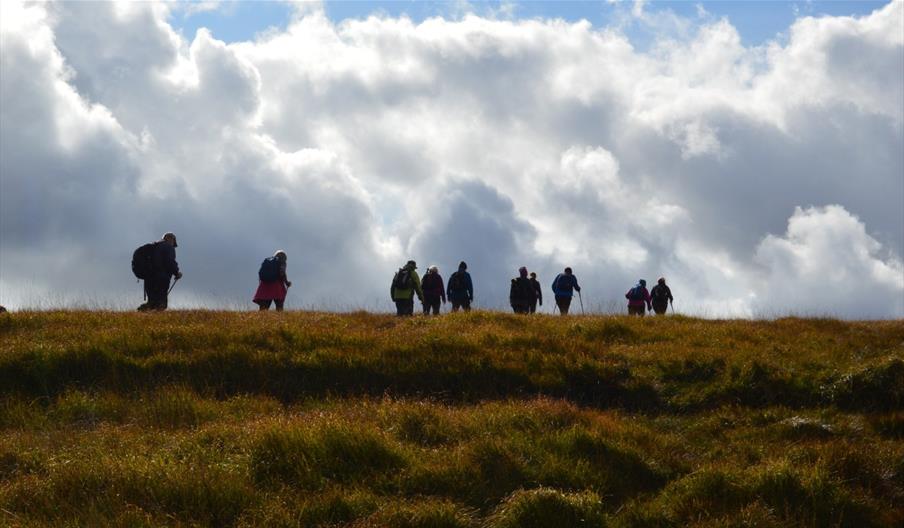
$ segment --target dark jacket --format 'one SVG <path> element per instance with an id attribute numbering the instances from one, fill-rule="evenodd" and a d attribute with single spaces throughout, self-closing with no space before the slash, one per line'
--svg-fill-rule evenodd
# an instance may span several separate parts
<path id="1" fill-rule="evenodd" d="M 667 285 L 662 285 L 658 284 L 653 287 L 651 291 L 652 303 L 658 305 L 666 304 L 668 302 L 673 301 L 672 293 Z"/>
<path id="2" fill-rule="evenodd" d="M 552 284 L 552 289 L 555 296 L 560 297 L 573 297 L 573 290 L 580 292 L 581 288 L 578 284 L 576 276 L 563 273 L 557 275 Z"/>
<path id="3" fill-rule="evenodd" d="M 422 278 L 421 285 L 425 299 L 430 300 L 441 299 L 445 304 L 446 298 L 443 279 L 439 273 L 428 273 Z"/>
<path id="4" fill-rule="evenodd" d="M 153 256 L 153 263 L 155 274 L 158 279 L 164 279 L 168 280 L 173 276 L 179 273 L 179 268 L 176 261 L 175 248 L 166 242 L 158 241 L 155 245 L 155 250 Z"/>
<path id="5" fill-rule="evenodd" d="M 536 293 L 529 279 L 525 277 L 519 277 L 511 280 L 510 299 L 510 304 L 513 306 L 530 306 L 536 299 Z"/>
<path id="6" fill-rule="evenodd" d="M 540 305 L 542 306 L 542 290 L 540 282 L 534 278 L 530 279 L 531 284 L 534 289 L 536 298 Z"/>
<path id="7" fill-rule="evenodd" d="M 473 285 L 470 275 L 467 271 L 459 270 L 452 274 L 448 280 L 447 291 L 449 301 L 454 302 L 473 301 Z M 459 287 L 453 288 L 457 281 Z"/>

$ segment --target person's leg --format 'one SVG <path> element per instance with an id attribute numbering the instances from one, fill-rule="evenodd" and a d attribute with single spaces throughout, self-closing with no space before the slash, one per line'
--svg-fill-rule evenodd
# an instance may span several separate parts
<path id="1" fill-rule="evenodd" d="M 441 301 L 439 300 L 435 300 L 432 304 L 432 314 L 435 315 L 439 315 L 440 311 L 440 307 Z"/>
<path id="2" fill-rule="evenodd" d="M 529 313 L 534 314 L 536 311 L 537 304 L 536 302 L 532 302 L 530 306 Z"/>
<path id="3" fill-rule="evenodd" d="M 404 310 L 404 301 L 398 300 L 393 301 L 395 302 L 397 310 L 397 316 L 403 316 L 405 315 Z"/>
<path id="4" fill-rule="evenodd" d="M 274 299 L 275 307 L 276 311 L 283 311 L 284 305 L 284 299 L 276 299 L 275 301 Z"/>
<path id="5" fill-rule="evenodd" d="M 147 306 L 147 310 L 155 310 L 162 311 L 167 309 L 167 298 L 169 283 L 168 277 L 166 278 L 154 278 L 145 282 L 148 297 Z"/>
<path id="6" fill-rule="evenodd" d="M 431 307 L 431 303 L 425 300 L 426 301 L 422 301 L 423 314 L 428 316 Z"/>
<path id="7" fill-rule="evenodd" d="M 461 306 L 461 304 L 455 301 L 451 301 L 451 311 L 453 312 L 457 312 Z"/>
<path id="8" fill-rule="evenodd" d="M 461 304 L 463 309 L 465 312 L 469 312 L 471 308 L 470 306 L 471 302 L 469 299 L 468 300 L 464 300 Z"/>

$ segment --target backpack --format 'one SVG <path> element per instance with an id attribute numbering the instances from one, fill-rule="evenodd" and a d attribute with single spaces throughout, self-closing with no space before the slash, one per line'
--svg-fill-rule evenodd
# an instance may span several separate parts
<path id="1" fill-rule="evenodd" d="M 266 258 L 262 263 L 259 270 L 259 279 L 264 282 L 275 282 L 279 280 L 279 261 L 276 256 Z"/>
<path id="2" fill-rule="evenodd" d="M 466 289 L 464 283 L 463 279 L 460 272 L 456 272 L 449 278 L 448 287 L 449 291 L 461 291 Z"/>
<path id="3" fill-rule="evenodd" d="M 153 242 L 142 245 L 133 252 L 132 263 L 131 262 L 133 274 L 140 280 L 146 280 L 150 278 L 156 270 L 154 264 L 154 259 L 157 242 Z"/>
<path id="4" fill-rule="evenodd" d="M 642 301 L 645 300 L 645 296 L 644 296 L 642 287 L 634 287 L 629 291 L 628 298 L 631 300 L 638 300 Z"/>
<path id="5" fill-rule="evenodd" d="M 652 295 L 655 300 L 660 301 L 664 301 L 668 299 L 668 294 L 666 288 L 658 285 L 653 288 Z"/>
<path id="6" fill-rule="evenodd" d="M 398 272 L 394 275 L 392 283 L 392 289 L 403 290 L 409 289 L 412 287 L 412 283 L 410 270 L 404 268 L 400 268 Z"/>

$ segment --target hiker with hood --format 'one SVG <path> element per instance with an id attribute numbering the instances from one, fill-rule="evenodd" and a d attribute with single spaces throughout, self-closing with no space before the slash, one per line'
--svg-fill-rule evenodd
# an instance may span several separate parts
<path id="1" fill-rule="evenodd" d="M 252 301 L 259 305 L 260 312 L 269 310 L 271 303 L 275 304 L 276 311 L 283 311 L 287 290 L 293 284 L 287 278 L 286 272 L 287 266 L 287 256 L 284 251 L 278 250 L 270 257 L 263 261 L 259 270 L 259 285 Z"/>
<path id="2" fill-rule="evenodd" d="M 460 308 L 467 312 L 470 311 L 470 306 L 473 301 L 473 285 L 470 275 L 467 271 L 467 264 L 461 260 L 457 271 L 450 276 L 447 285 L 447 293 L 449 302 L 451 302 L 453 312 L 457 312 Z"/>
<path id="3" fill-rule="evenodd" d="M 166 232 L 160 240 L 143 246 L 136 251 L 133 257 L 133 272 L 136 267 L 136 259 L 145 260 L 147 269 L 144 274 L 144 289 L 147 301 L 138 308 L 139 311 L 162 311 L 167 309 L 171 278 L 175 277 L 177 281 L 183 276 L 176 261 L 175 247 L 178 247 L 176 237 L 172 232 Z M 147 248 L 144 255 L 138 254 Z"/>
<path id="4" fill-rule="evenodd" d="M 432 310 L 433 315 L 438 315 L 440 310 L 440 301 L 444 304 L 447 302 L 443 279 L 439 273 L 436 265 L 431 265 L 422 280 L 421 285 L 423 293 L 423 309 L 425 316 Z"/>
<path id="5" fill-rule="evenodd" d="M 536 293 L 528 278 L 528 272 L 526 266 L 519 268 L 519 277 L 515 278 L 511 280 L 510 298 L 510 303 L 515 313 L 527 314 L 530 313 L 530 307 L 536 300 Z"/>
<path id="6" fill-rule="evenodd" d="M 650 293 L 652 298 L 652 307 L 654 312 L 659 315 L 665 314 L 669 305 L 673 300 L 672 294 L 669 287 L 666 284 L 665 278 L 662 277 L 658 279 L 657 285 L 653 287 Z"/>
<path id="7" fill-rule="evenodd" d="M 645 309 L 652 310 L 650 293 L 646 290 L 646 280 L 640 279 L 637 284 L 626 293 L 625 297 L 629 300 L 628 305 L 628 311 L 629 315 L 638 315 L 642 317 L 645 315 Z"/>
<path id="8" fill-rule="evenodd" d="M 422 303 L 424 298 L 420 278 L 415 270 L 417 267 L 415 261 L 409 260 L 404 267 L 400 268 L 394 276 L 391 286 L 391 298 L 396 304 L 398 316 L 408 316 L 413 315 L 413 298 L 415 294 Z"/>
<path id="9" fill-rule="evenodd" d="M 541 307 L 542 305 L 542 289 L 535 272 L 530 272 L 530 282 L 534 290 L 535 294 L 535 300 L 531 303 L 530 308 L 530 313 L 535 313 L 537 308 L 538 302 Z"/>
<path id="10" fill-rule="evenodd" d="M 552 288 L 555 298 L 556 303 L 561 315 L 566 315 L 568 314 L 574 291 L 580 292 L 581 290 L 576 277 L 573 273 L 571 267 L 566 267 L 563 273 L 557 275 L 552 284 Z"/>

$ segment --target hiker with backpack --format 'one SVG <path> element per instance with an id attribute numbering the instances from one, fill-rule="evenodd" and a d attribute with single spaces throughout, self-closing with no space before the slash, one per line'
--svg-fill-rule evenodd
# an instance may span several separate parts
<path id="1" fill-rule="evenodd" d="M 409 316 L 413 315 L 413 298 L 415 294 L 422 303 L 424 299 L 420 278 L 416 271 L 417 266 L 415 261 L 409 260 L 404 267 L 400 268 L 394 276 L 391 286 L 391 298 L 395 302 L 398 316 Z"/>
<path id="2" fill-rule="evenodd" d="M 170 281 L 173 276 L 177 282 L 182 278 L 176 259 L 175 248 L 178 247 L 176 237 L 172 232 L 166 232 L 160 240 L 140 246 L 133 254 L 132 265 L 133 272 L 137 278 L 144 281 L 144 293 L 147 301 L 138 307 L 138 311 L 162 311 L 167 309 L 168 303 L 168 295 L 171 289 Z"/>
<path id="3" fill-rule="evenodd" d="M 460 308 L 467 312 L 470 311 L 470 306 L 473 301 L 473 285 L 470 274 L 467 271 L 467 264 L 461 260 L 457 271 L 450 276 L 447 285 L 447 296 L 452 305 L 452 312 L 457 312 Z"/>
<path id="4" fill-rule="evenodd" d="M 580 292 L 581 290 L 576 277 L 570 267 L 566 267 L 563 273 L 557 275 L 552 284 L 552 288 L 557 306 L 562 316 L 568 314 L 574 291 Z"/>
<path id="5" fill-rule="evenodd" d="M 535 272 L 530 272 L 530 283 L 534 290 L 535 294 L 535 300 L 531 303 L 530 308 L 530 312 L 531 314 L 535 313 L 538 305 L 542 306 L 542 289 L 540 283 L 537 279 L 537 276 Z"/>
<path id="6" fill-rule="evenodd" d="M 637 284 L 628 291 L 625 296 L 628 300 L 628 311 L 629 315 L 638 315 L 642 317 L 645 315 L 645 308 L 652 311 L 651 300 L 651 296 L 646 287 L 646 280 L 640 279 Z"/>
<path id="7" fill-rule="evenodd" d="M 423 311 L 426 316 L 432 310 L 433 315 L 438 315 L 440 310 L 440 301 L 444 304 L 447 302 L 443 279 L 439 273 L 437 266 L 433 265 L 428 268 L 427 272 L 422 280 L 421 285 L 424 296 L 423 305 Z"/>
<path id="8" fill-rule="evenodd" d="M 530 307 L 536 300 L 536 293 L 528 278 L 528 272 L 526 266 L 519 268 L 519 277 L 511 279 L 510 299 L 510 303 L 515 313 L 526 314 L 530 314 Z"/>
<path id="9" fill-rule="evenodd" d="M 287 254 L 281 250 L 277 250 L 273 256 L 264 259 L 259 269 L 259 284 L 252 301 L 259 306 L 259 311 L 265 311 L 269 310 L 271 303 L 275 304 L 275 311 L 283 311 L 287 290 L 293 284 L 287 278 Z"/>
<path id="10" fill-rule="evenodd" d="M 670 288 L 666 284 L 665 278 L 662 277 L 658 279 L 657 285 L 653 287 L 650 293 L 652 300 L 652 309 L 658 316 L 666 313 L 668 306 L 672 303 L 673 299 Z"/>

